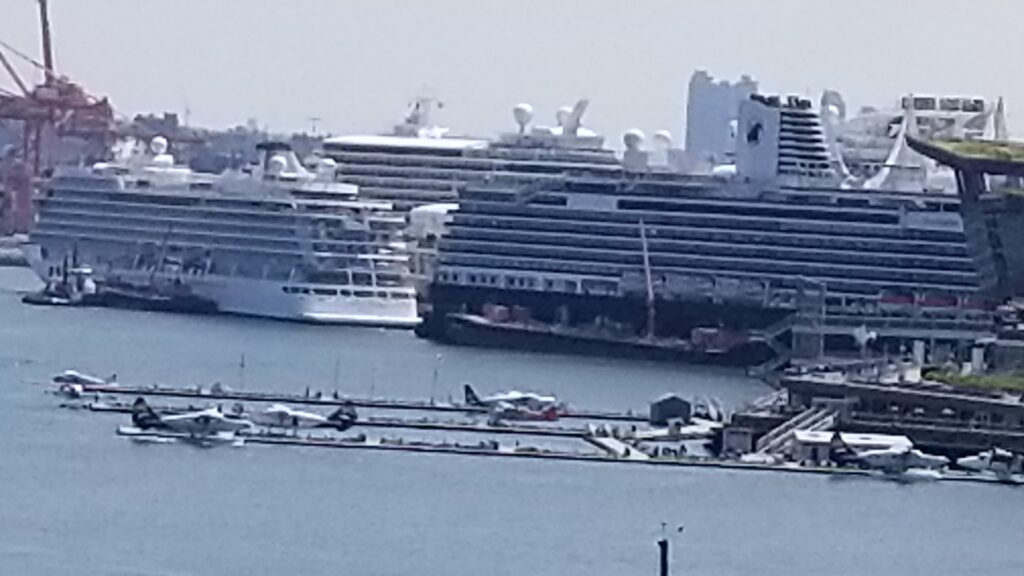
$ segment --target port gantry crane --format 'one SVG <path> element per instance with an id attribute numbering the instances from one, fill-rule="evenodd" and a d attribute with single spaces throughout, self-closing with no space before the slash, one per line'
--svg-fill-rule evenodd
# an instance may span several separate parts
<path id="1" fill-rule="evenodd" d="M 80 85 L 57 73 L 55 68 L 47 0 L 38 0 L 42 43 L 42 64 L 0 39 L 0 63 L 15 84 L 16 91 L 0 87 L 0 121 L 8 120 L 21 123 L 21 136 L 20 159 L 29 167 L 34 176 L 56 163 L 59 143 L 65 138 L 77 138 L 85 142 L 85 155 L 102 156 L 114 138 L 115 128 L 113 111 L 107 99 L 92 96 Z M 19 58 L 43 72 L 43 82 L 31 88 L 19 75 L 11 61 L 10 56 Z"/>

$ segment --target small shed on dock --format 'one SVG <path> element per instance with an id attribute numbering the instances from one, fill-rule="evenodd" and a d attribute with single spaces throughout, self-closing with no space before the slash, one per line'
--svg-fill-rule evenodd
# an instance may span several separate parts
<path id="1" fill-rule="evenodd" d="M 691 403 L 675 394 L 666 394 L 651 403 L 649 420 L 652 425 L 659 426 L 668 426 L 671 421 L 678 421 L 684 423 L 689 423 L 691 419 L 692 411 Z"/>

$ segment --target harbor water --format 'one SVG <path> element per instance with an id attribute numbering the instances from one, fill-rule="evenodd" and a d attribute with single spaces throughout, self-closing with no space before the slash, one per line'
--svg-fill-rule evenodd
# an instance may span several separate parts
<path id="1" fill-rule="evenodd" d="M 36 308 L 19 303 L 20 292 L 38 287 L 27 269 L 0 270 L 0 574 L 175 576 L 215 574 L 396 575 L 406 574 L 572 576 L 656 574 L 656 541 L 661 523 L 686 527 L 673 537 L 673 573 L 706 575 L 873 574 L 935 575 L 972 573 L 1019 574 L 1024 567 L 1024 492 L 1010 487 L 951 483 L 903 485 L 869 480 L 768 473 L 463 457 L 439 455 L 260 447 L 202 449 L 176 445 L 137 445 L 113 434 L 121 418 L 58 409 L 39 384 L 66 367 L 117 378 L 121 383 L 211 386 L 215 381 L 236 388 L 283 391 L 338 390 L 357 396 L 457 398 L 465 382 L 486 393 L 513 388 L 551 392 L 578 408 L 643 410 L 649 400 L 669 390 L 685 396 L 714 396 L 733 407 L 768 391 L 734 370 L 596 358 L 580 358 L 441 346 L 403 332 L 319 326 L 222 316 L 189 316 L 97 309 Z"/>

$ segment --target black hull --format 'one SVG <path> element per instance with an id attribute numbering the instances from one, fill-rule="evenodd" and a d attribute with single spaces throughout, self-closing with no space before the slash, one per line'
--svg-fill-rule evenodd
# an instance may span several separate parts
<path id="1" fill-rule="evenodd" d="M 215 302 L 192 295 L 167 296 L 144 294 L 136 294 L 120 291 L 104 291 L 97 299 L 99 305 L 114 308 L 149 311 L 196 314 L 210 314 L 218 312 L 218 308 Z"/>
<path id="2" fill-rule="evenodd" d="M 433 284 L 428 301 L 421 305 L 422 322 L 415 331 L 419 336 L 451 344 L 588 355 L 641 358 L 685 362 L 748 366 L 762 364 L 774 355 L 763 343 L 746 344 L 726 353 L 711 353 L 657 345 L 637 339 L 621 338 L 600 340 L 587 336 L 519 329 L 507 324 L 484 325 L 462 321 L 462 313 L 481 315 L 487 303 L 529 308 L 531 319 L 542 323 L 557 324 L 560 308 L 567 310 L 575 323 L 583 325 L 598 317 L 638 327 L 646 325 L 647 309 L 643 299 L 593 295 L 572 295 L 492 288 L 470 287 Z M 780 320 L 785 312 L 765 309 L 754 301 L 747 305 L 725 305 L 714 302 L 659 301 L 657 305 L 657 336 L 662 341 L 689 339 L 694 328 L 722 326 L 739 331 L 762 328 Z"/>
<path id="3" fill-rule="evenodd" d="M 510 324 L 487 324 L 469 321 L 457 315 L 446 315 L 442 317 L 428 317 L 415 331 L 422 337 L 453 345 L 518 350 L 545 353 L 639 359 L 672 362 L 737 366 L 749 366 L 762 363 L 770 357 L 770 351 L 758 345 L 746 345 L 728 352 L 716 353 L 688 349 L 638 338 L 634 339 L 603 337 L 570 333 L 558 333 L 536 330 Z"/>

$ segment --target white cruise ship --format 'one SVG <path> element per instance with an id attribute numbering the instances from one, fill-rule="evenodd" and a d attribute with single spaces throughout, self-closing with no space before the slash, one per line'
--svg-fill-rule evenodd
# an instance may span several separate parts
<path id="1" fill-rule="evenodd" d="M 620 165 L 614 151 L 603 147 L 604 139 L 581 124 L 589 101 L 581 100 L 573 107 L 563 107 L 556 112 L 556 126 L 533 125 L 533 108 L 527 104 L 518 104 L 513 111 L 518 130 L 490 139 L 449 136 L 447 129 L 431 125 L 431 110 L 437 104 L 432 98 L 418 98 L 406 116 L 388 135 L 353 135 L 332 137 L 325 140 L 320 154 L 337 162 L 337 174 L 340 181 L 358 186 L 362 197 L 393 202 L 397 211 L 408 212 L 422 206 L 456 203 L 461 190 L 470 184 L 479 184 L 500 176 L 513 175 L 521 179 L 525 186 L 534 186 L 542 181 L 556 179 L 568 172 L 579 169 L 615 171 Z"/>
<path id="2" fill-rule="evenodd" d="M 199 174 L 176 165 L 163 138 L 155 138 L 148 153 L 137 154 L 122 162 L 58 170 L 44 188 L 38 202 L 38 222 L 25 252 L 33 268 L 44 281 L 59 278 L 71 254 L 77 266 L 90 266 L 98 281 L 153 285 L 155 281 L 187 287 L 195 296 L 213 301 L 221 312 L 303 321 L 407 328 L 417 325 L 415 290 L 410 281 L 408 257 L 399 241 L 405 218 L 393 212 L 391 203 L 357 199 L 357 187 L 334 181 L 335 164 L 328 159 L 314 172 L 304 169 L 287 145 L 272 143 L 260 145 L 260 163 L 245 170 L 216 176 Z"/>

